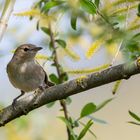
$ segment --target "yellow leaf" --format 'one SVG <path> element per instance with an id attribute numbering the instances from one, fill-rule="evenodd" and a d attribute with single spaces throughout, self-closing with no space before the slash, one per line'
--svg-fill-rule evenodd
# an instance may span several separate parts
<path id="1" fill-rule="evenodd" d="M 84 74 L 96 72 L 100 71 L 109 67 L 110 67 L 110 64 L 106 64 L 102 65 L 98 67 L 90 69 L 74 70 L 70 70 L 72 71 L 68 70 L 70 71 L 66 71 L 67 73 L 72 74 Z"/>
<path id="2" fill-rule="evenodd" d="M 117 91 L 122 81 L 123 80 L 120 80 L 116 81 L 112 91 L 112 94 L 115 94 Z"/>
<path id="3" fill-rule="evenodd" d="M 51 13 L 50 15 L 46 15 L 43 13 L 41 13 L 39 9 L 32 9 L 27 11 L 16 13 L 13 15 L 18 16 L 24 17 L 25 16 L 30 17 L 31 16 L 37 18 L 40 22 L 41 25 L 39 26 L 48 26 L 48 24 L 52 21 L 56 21 L 56 17 L 59 17 L 55 15 L 57 15 L 57 13 Z"/>
<path id="4" fill-rule="evenodd" d="M 91 58 L 100 47 L 103 43 L 103 39 L 98 39 L 100 40 L 97 40 L 93 43 L 92 44 L 89 48 L 87 52 L 86 51 L 86 56 L 89 60 Z"/>
<path id="5" fill-rule="evenodd" d="M 64 50 L 71 58 L 75 60 L 79 60 L 80 58 L 75 52 L 66 47 L 65 49 L 64 47 Z"/>
<path id="6" fill-rule="evenodd" d="M 32 9 L 27 11 L 16 13 L 13 14 L 16 16 L 35 16 L 33 17 L 37 16 L 40 16 L 41 14 L 39 10 L 37 9 Z"/>
<path id="7" fill-rule="evenodd" d="M 38 54 L 34 57 L 37 59 L 49 60 L 47 59 L 49 58 L 45 55 L 41 54 Z"/>
<path id="8" fill-rule="evenodd" d="M 106 48 L 108 53 L 113 56 L 115 55 L 119 46 L 118 43 L 116 43 L 112 42 L 114 43 L 106 44 Z"/>
<path id="9" fill-rule="evenodd" d="M 112 15 L 116 15 L 120 13 L 127 12 L 128 8 L 129 7 L 123 7 L 125 8 L 120 8 L 118 9 L 112 13 L 110 14 Z M 130 5 L 129 10 L 135 9 L 133 8 L 137 8 L 137 6 L 139 5 L 135 4 L 131 6 Z"/>

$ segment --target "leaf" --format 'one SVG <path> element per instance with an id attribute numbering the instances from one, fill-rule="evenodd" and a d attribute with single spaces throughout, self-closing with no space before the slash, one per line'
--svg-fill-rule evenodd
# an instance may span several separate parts
<path id="1" fill-rule="evenodd" d="M 1 18 L 4 16 L 7 10 L 9 5 L 10 5 L 11 0 L 6 0 L 4 6 L 1 16 Z"/>
<path id="2" fill-rule="evenodd" d="M 112 90 L 112 94 L 115 95 L 120 86 L 120 85 L 122 81 L 123 80 L 120 80 L 116 81 L 114 86 Z"/>
<path id="3" fill-rule="evenodd" d="M 49 76 L 50 80 L 56 84 L 57 84 L 61 83 L 59 82 L 59 78 L 54 74 L 50 74 Z"/>
<path id="4" fill-rule="evenodd" d="M 98 137 L 90 130 L 92 129 L 88 129 L 89 133 L 91 134 L 96 138 Z M 79 123 L 83 126 L 87 125 L 83 123 L 84 122 L 79 121 Z"/>
<path id="5" fill-rule="evenodd" d="M 39 30 L 39 26 L 40 28 L 39 24 L 39 20 L 37 21 L 36 30 L 40 31 Z"/>
<path id="6" fill-rule="evenodd" d="M 138 5 L 138 13 L 140 13 L 140 2 Z"/>
<path id="7" fill-rule="evenodd" d="M 90 0 L 80 0 L 80 4 L 81 6 L 87 13 L 91 14 L 95 14 L 96 12 L 96 7 L 94 3 Z"/>
<path id="8" fill-rule="evenodd" d="M 104 101 L 96 107 L 96 108 L 95 112 L 99 111 L 101 109 L 105 106 L 111 101 L 115 98 L 111 98 L 109 99 L 108 99 Z"/>
<path id="9" fill-rule="evenodd" d="M 130 111 L 129 112 L 130 116 L 136 120 L 140 122 L 140 117 L 134 113 Z"/>
<path id="10" fill-rule="evenodd" d="M 140 16 L 140 2 L 138 5 L 138 16 Z"/>
<path id="11" fill-rule="evenodd" d="M 14 13 L 15 16 L 19 16 L 23 17 L 23 16 L 36 17 L 42 16 L 39 9 L 30 9 L 32 10 L 25 11 L 18 13 Z"/>
<path id="12" fill-rule="evenodd" d="M 75 31 L 76 29 L 77 17 L 77 15 L 73 12 L 71 16 L 71 26 Z"/>
<path id="13" fill-rule="evenodd" d="M 61 116 L 57 117 L 64 122 L 70 131 L 73 138 L 73 140 L 77 140 L 76 136 L 73 130 L 69 121 L 65 118 Z"/>
<path id="14" fill-rule="evenodd" d="M 95 0 L 95 3 L 98 9 L 100 2 L 100 0 Z"/>
<path id="15" fill-rule="evenodd" d="M 99 66 L 95 68 L 85 69 L 74 70 L 70 70 L 66 71 L 67 73 L 72 74 L 85 74 L 89 73 L 98 72 L 111 66 L 111 64 L 106 64 Z"/>
<path id="16" fill-rule="evenodd" d="M 89 115 L 90 116 L 86 116 L 96 122 L 103 124 L 107 124 L 107 122 L 101 119 L 97 118 L 94 117 Z"/>
<path id="17" fill-rule="evenodd" d="M 47 104 L 46 105 L 47 108 L 51 108 L 55 103 L 55 101 L 53 102 L 51 102 Z"/>
<path id="18" fill-rule="evenodd" d="M 84 117 L 93 113 L 93 111 L 94 113 L 96 109 L 96 105 L 93 103 L 89 103 L 87 104 L 82 108 L 80 116 L 80 119 Z"/>
<path id="19" fill-rule="evenodd" d="M 140 123 L 135 122 L 131 121 L 129 122 L 127 123 L 129 123 L 137 125 L 140 125 Z"/>
<path id="20" fill-rule="evenodd" d="M 80 133 L 77 140 L 80 140 L 85 136 L 89 129 L 92 125 L 93 124 L 92 120 L 89 120 L 83 129 Z"/>
<path id="21" fill-rule="evenodd" d="M 72 101 L 73 100 L 69 97 L 67 97 L 65 101 L 67 105 L 70 105 Z"/>
<path id="22" fill-rule="evenodd" d="M 49 60 L 49 57 L 43 54 L 38 54 L 34 57 L 37 59 L 48 60 Z"/>
<path id="23" fill-rule="evenodd" d="M 51 1 L 46 3 L 42 9 L 42 11 L 45 10 L 46 11 L 52 8 L 60 5 L 64 3 L 66 1 L 61 1 L 57 0 L 59 1 Z"/>
<path id="24" fill-rule="evenodd" d="M 61 80 L 63 81 L 67 81 L 68 79 L 68 74 L 65 72 L 63 72 L 60 76 Z"/>
<path id="25" fill-rule="evenodd" d="M 124 46 L 120 49 L 122 49 L 123 54 L 128 61 L 128 58 L 130 62 L 131 61 L 137 59 L 138 56 L 140 56 L 140 50 L 139 52 L 140 48 L 140 40 L 139 42 L 140 38 L 140 33 L 136 33 L 135 35 L 130 35 L 127 37 L 126 38 L 123 42 L 122 46 Z"/>
<path id="26" fill-rule="evenodd" d="M 66 46 L 66 42 L 64 40 L 58 39 L 56 40 L 55 41 L 63 48 L 67 47 Z"/>
<path id="27" fill-rule="evenodd" d="M 80 60 L 80 57 L 72 50 L 67 47 L 63 49 L 65 50 L 64 51 L 68 54 L 68 56 L 74 60 L 77 60 L 75 61 Z"/>
<path id="28" fill-rule="evenodd" d="M 50 29 L 45 27 L 41 27 L 41 30 L 48 35 L 50 35 Z"/>
<path id="29" fill-rule="evenodd" d="M 89 48 L 86 53 L 86 57 L 89 59 L 92 58 L 92 57 L 97 51 L 101 46 L 103 44 L 104 40 L 102 38 L 100 39 L 99 39 L 93 42 Z"/>

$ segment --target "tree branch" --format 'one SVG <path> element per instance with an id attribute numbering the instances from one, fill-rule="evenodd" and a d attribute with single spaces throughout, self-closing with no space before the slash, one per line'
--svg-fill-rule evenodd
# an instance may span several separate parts
<path id="1" fill-rule="evenodd" d="M 0 126 L 4 126 L 7 123 L 14 119 L 19 117 L 23 115 L 25 115 L 25 111 L 27 113 L 34 109 L 42 106 L 48 103 L 58 100 L 64 99 L 69 96 L 76 94 L 77 94 L 86 90 L 100 86 L 106 84 L 122 79 L 127 79 L 131 76 L 140 73 L 140 58 L 138 58 L 138 59 L 132 62 L 130 62 L 118 65 L 107 69 L 100 72 L 93 73 L 84 77 L 79 78 L 66 82 L 62 84 L 51 87 L 47 89 L 46 90 L 45 92 L 40 94 L 40 95 L 31 94 L 27 97 L 20 99 L 16 104 L 16 109 L 15 111 L 11 105 L 5 108 L 0 111 Z"/>
<path id="2" fill-rule="evenodd" d="M 4 8 L 2 14 L 0 18 L 0 41 L 1 41 L 4 34 L 6 30 L 8 23 L 8 21 L 13 10 L 16 0 L 9 0 L 11 1 L 7 0 L 5 2 Z"/>

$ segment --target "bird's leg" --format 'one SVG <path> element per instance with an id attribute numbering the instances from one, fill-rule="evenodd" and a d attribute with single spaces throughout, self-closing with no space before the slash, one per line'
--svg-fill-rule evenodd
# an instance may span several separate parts
<path id="1" fill-rule="evenodd" d="M 46 90 L 48 88 L 55 85 L 55 84 L 49 81 L 48 82 L 43 84 L 38 87 L 38 89 L 34 92 L 35 98 L 34 106 L 35 105 L 36 107 L 39 97 L 40 99 L 40 94 Z"/>
<path id="2" fill-rule="evenodd" d="M 34 106 L 37 106 L 38 102 L 38 101 L 40 98 L 41 93 L 42 93 L 47 89 L 45 88 L 49 88 L 50 87 L 46 84 L 42 84 L 44 85 L 40 85 L 36 91 L 34 92 L 35 98 L 34 97 L 35 102 L 34 100 Z"/>
<path id="3" fill-rule="evenodd" d="M 18 98 L 19 98 L 25 94 L 25 92 L 21 90 L 21 94 L 14 99 L 12 105 L 15 110 L 15 106 Z"/>

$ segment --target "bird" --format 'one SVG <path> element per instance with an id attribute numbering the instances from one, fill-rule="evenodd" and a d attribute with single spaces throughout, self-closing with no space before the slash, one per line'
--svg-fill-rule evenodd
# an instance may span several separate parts
<path id="1" fill-rule="evenodd" d="M 35 59 L 35 57 L 38 51 L 42 49 L 42 47 L 37 47 L 36 45 L 32 44 L 22 44 L 16 49 L 11 60 L 10 61 L 7 65 L 7 72 L 9 79 L 9 80 L 13 86 L 21 91 L 21 94 L 14 99 L 12 105 L 14 107 L 18 99 L 26 93 L 30 92 L 35 91 L 38 89 L 44 90 L 45 89 L 49 87 L 54 86 L 54 83 L 50 82 L 48 79 L 47 73 L 44 70 L 41 66 Z"/>

